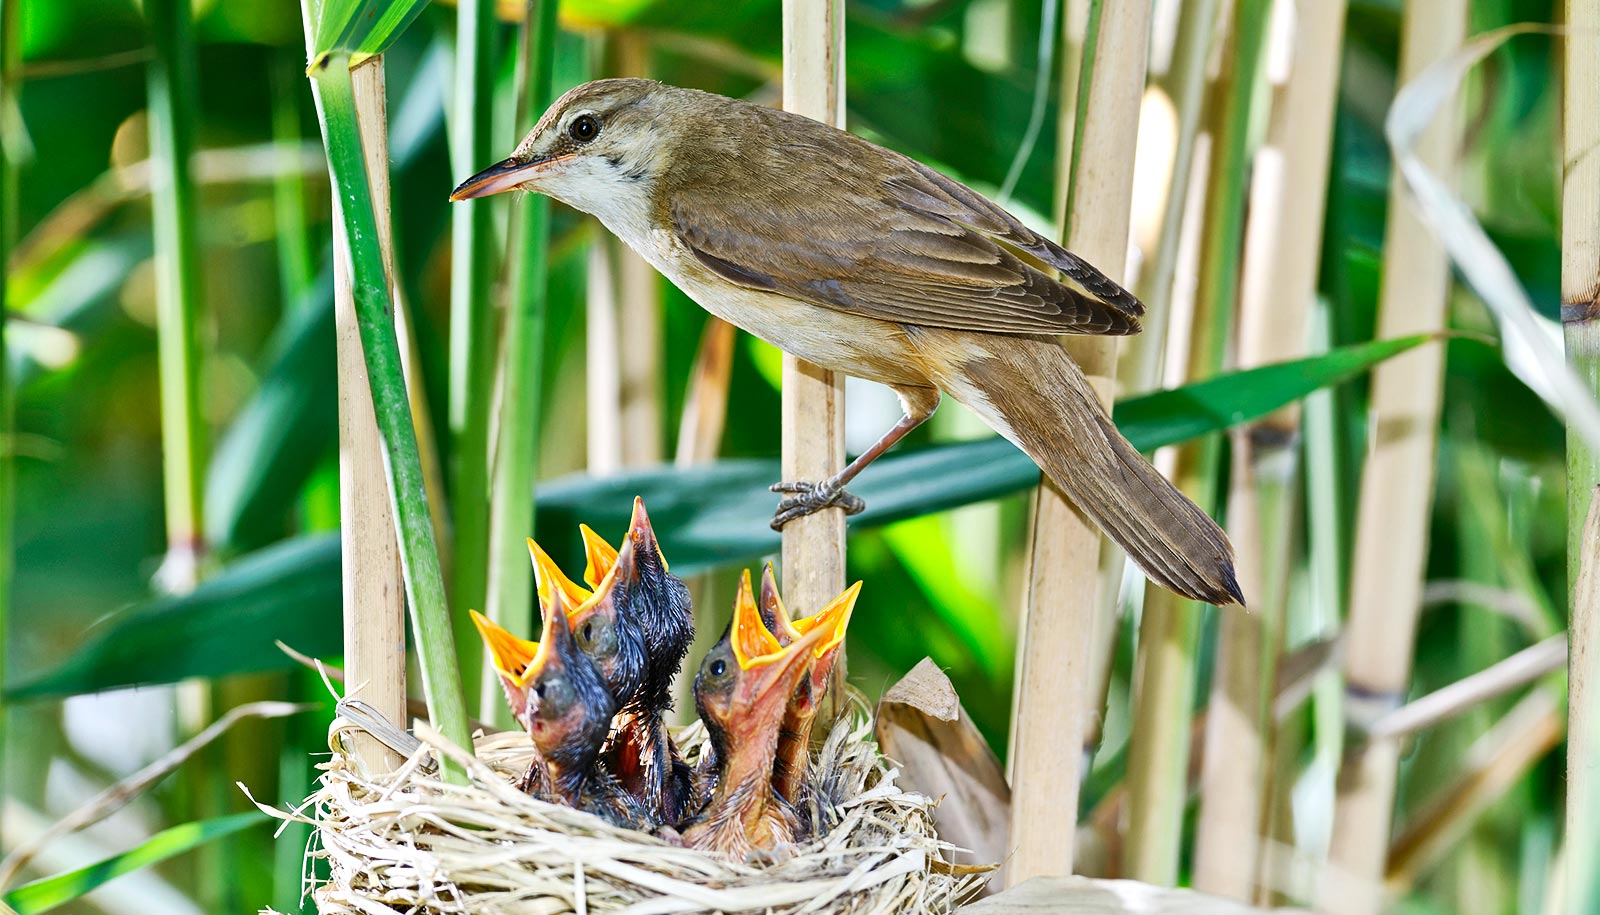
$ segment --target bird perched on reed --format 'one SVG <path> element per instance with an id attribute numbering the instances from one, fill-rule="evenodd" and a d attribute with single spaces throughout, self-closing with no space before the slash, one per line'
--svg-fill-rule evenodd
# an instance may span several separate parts
<path id="1" fill-rule="evenodd" d="M 774 791 L 772 780 L 779 730 L 790 695 L 811 670 L 815 647 L 831 634 L 821 626 L 784 647 L 764 625 L 747 586 L 740 593 L 729 629 L 703 660 L 694 682 L 695 702 L 719 767 L 715 787 L 704 807 L 681 831 L 685 844 L 741 861 L 756 850 L 767 850 L 797 841 L 802 826 L 791 805 Z"/>
<path id="2" fill-rule="evenodd" d="M 512 704 L 537 751 L 534 765 L 542 768 L 542 775 L 524 779 L 535 793 L 597 815 L 614 824 L 630 828 L 648 829 L 651 824 L 641 804 L 599 762 L 600 750 L 609 733 L 618 706 L 592 661 L 579 650 L 570 628 L 563 594 L 555 593 L 555 603 L 543 607 L 543 630 L 538 644 L 522 641 L 475 612 L 472 617 L 490 649 L 497 670 L 522 668 L 511 680 L 519 687 Z M 532 657 L 523 658 L 529 646 L 533 648 Z"/>
<path id="3" fill-rule="evenodd" d="M 764 568 L 757 608 L 763 623 L 782 646 L 791 644 L 818 627 L 829 633 L 814 649 L 814 659 L 809 675 L 802 680 L 789 699 L 781 725 L 773 772 L 773 785 L 778 794 L 793 805 L 802 803 L 801 790 L 809 762 L 812 731 L 820 703 L 825 696 L 838 651 L 842 645 L 861 585 L 858 581 L 813 615 L 792 620 L 781 599 L 771 563 Z M 750 588 L 750 578 L 747 570 L 741 581 L 741 589 L 747 593 Z"/>
<path id="4" fill-rule="evenodd" d="M 465 180 L 450 196 L 457 201 L 520 188 L 545 194 L 592 215 L 711 313 L 811 363 L 889 385 L 900 397 L 905 414 L 887 433 L 830 480 L 786 482 L 773 526 L 831 505 L 858 512 L 863 504 L 843 489 L 862 469 L 931 415 L 945 392 L 968 406 L 1036 461 L 1077 507 L 1118 543 L 1153 580 L 1185 596 L 1219 604 L 1242 603 L 1230 542 L 1213 521 L 1149 465 L 1117 430 L 1057 334 L 1135 334 L 1144 306 L 1121 286 L 975 192 L 916 161 L 819 122 L 759 105 L 641 79 L 609 79 L 578 85 L 555 102 L 510 157 Z"/>
<path id="5" fill-rule="evenodd" d="M 614 548 L 585 525 L 582 529 L 587 559 L 585 574 L 589 589 L 570 580 L 540 547 L 530 540 L 540 595 L 560 592 L 572 607 L 570 622 L 580 649 L 595 662 L 621 707 L 615 735 L 605 755 L 611 770 L 638 797 L 655 822 L 670 825 L 681 820 L 690 777 L 667 733 L 664 714 L 672 708 L 671 685 L 694 634 L 688 586 L 670 573 L 642 501 L 636 498 L 630 527 L 619 548 Z"/>

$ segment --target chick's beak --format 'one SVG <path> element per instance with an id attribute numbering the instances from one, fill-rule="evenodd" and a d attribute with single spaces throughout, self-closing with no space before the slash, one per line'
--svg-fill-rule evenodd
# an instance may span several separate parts
<path id="1" fill-rule="evenodd" d="M 531 665 L 541 647 L 539 643 L 519 638 L 472 609 L 470 615 L 480 635 L 489 649 L 492 661 L 498 673 L 518 687 L 526 687 L 532 676 Z"/>
<path id="2" fill-rule="evenodd" d="M 589 527 L 585 524 L 580 524 L 580 531 L 583 540 L 586 558 L 584 578 L 590 588 L 597 588 L 617 561 L 618 551 Z"/>
<path id="3" fill-rule="evenodd" d="M 582 605 L 592 597 L 590 590 L 572 581 L 562 572 L 549 555 L 530 538 L 527 543 L 534 568 L 537 594 L 542 612 L 547 615 L 554 608 L 574 608 Z"/>
<path id="4" fill-rule="evenodd" d="M 757 731 L 763 721 L 774 722 L 781 716 L 790 697 L 811 666 L 816 648 L 830 634 L 826 627 L 819 627 L 787 646 L 782 646 L 762 621 L 751 591 L 749 575 L 747 571 L 742 578 L 734 616 L 731 638 L 735 658 L 740 668 L 740 690 L 744 695 L 748 712 L 735 726 L 743 725 Z"/>
<path id="5" fill-rule="evenodd" d="M 846 633 L 861 586 L 859 580 L 815 615 L 794 622 L 797 629 L 808 634 L 824 633 L 814 650 L 815 661 L 811 669 L 809 701 L 814 704 L 825 692 L 828 679 Z"/>
<path id="6" fill-rule="evenodd" d="M 772 564 L 768 562 L 765 567 L 762 578 L 758 606 L 762 620 L 777 638 L 779 642 L 786 645 L 801 637 L 802 633 L 796 629 L 779 593 Z"/>
<path id="7" fill-rule="evenodd" d="M 454 202 L 488 196 L 512 190 L 532 179 L 541 165 L 545 164 L 548 160 L 539 159 L 528 161 L 513 156 L 491 166 L 465 180 L 451 192 L 449 199 Z"/>
<path id="8" fill-rule="evenodd" d="M 660 570 L 663 575 L 670 571 L 650 522 L 642 498 L 636 496 L 627 537 L 641 557 L 649 557 L 659 562 Z"/>

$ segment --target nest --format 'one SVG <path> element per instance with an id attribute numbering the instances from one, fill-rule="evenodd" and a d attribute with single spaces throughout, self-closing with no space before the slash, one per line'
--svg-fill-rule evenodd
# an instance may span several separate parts
<path id="1" fill-rule="evenodd" d="M 607 823 L 597 817 L 525 795 L 509 783 L 527 767 L 532 751 L 525 733 L 500 733 L 478 739 L 473 759 L 419 724 L 422 744 L 396 772 L 370 777 L 343 751 L 342 725 L 335 725 L 333 758 L 325 764 L 320 789 L 291 817 L 317 826 L 310 854 L 328 858 L 332 879 L 312 889 L 320 913 L 391 915 L 397 912 L 550 915 L 561 912 L 628 913 L 748 912 L 928 913 L 949 911 L 980 889 L 990 868 L 952 864 L 956 849 L 938 840 L 933 823 L 934 800 L 896 785 L 898 772 L 879 755 L 866 711 L 859 707 L 841 717 L 810 764 L 814 801 L 809 814 L 819 826 L 814 839 L 755 860 L 735 862 Z M 468 768 L 468 786 L 447 784 L 429 770 L 440 752 Z M 684 758 L 693 764 L 708 744 L 698 722 L 674 735 Z"/>

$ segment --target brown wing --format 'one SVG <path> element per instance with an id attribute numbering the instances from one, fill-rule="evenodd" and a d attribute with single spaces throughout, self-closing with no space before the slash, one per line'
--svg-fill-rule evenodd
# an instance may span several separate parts
<path id="1" fill-rule="evenodd" d="M 1093 267 L 1027 227 L 977 193 L 912 160 L 824 126 L 774 112 L 770 115 L 794 142 L 765 146 L 761 161 L 751 161 L 745 144 L 745 160 L 735 165 L 698 169 L 706 178 L 682 184 L 671 193 L 670 216 L 678 237 L 705 266 L 741 286 L 778 292 L 825 307 L 901 323 L 999 333 L 1136 334 L 1143 307 L 1135 297 Z M 1061 273 L 1053 278 L 1040 267 Z"/>

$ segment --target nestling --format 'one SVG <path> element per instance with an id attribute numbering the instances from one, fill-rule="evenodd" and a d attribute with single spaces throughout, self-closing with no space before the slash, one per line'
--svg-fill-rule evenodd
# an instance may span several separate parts
<path id="1" fill-rule="evenodd" d="M 516 189 L 540 192 L 597 218 L 708 311 L 790 353 L 826 368 L 886 384 L 898 393 L 906 414 L 881 438 L 830 480 L 787 483 L 773 525 L 834 505 L 852 513 L 863 505 L 843 487 L 871 462 L 931 415 L 945 392 L 969 407 L 1030 456 L 1079 508 L 1127 552 L 1153 580 L 1181 594 L 1216 604 L 1242 603 L 1228 538 L 1212 520 L 1151 467 L 1114 426 L 1086 379 L 1056 338 L 1062 334 L 1130 334 L 1138 331 L 1142 304 L 1118 284 L 967 187 L 913 160 L 817 121 L 750 103 L 640 79 L 610 79 L 579 85 L 556 102 L 509 158 L 464 181 L 451 195 L 456 201 Z"/>

